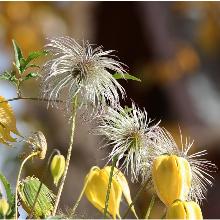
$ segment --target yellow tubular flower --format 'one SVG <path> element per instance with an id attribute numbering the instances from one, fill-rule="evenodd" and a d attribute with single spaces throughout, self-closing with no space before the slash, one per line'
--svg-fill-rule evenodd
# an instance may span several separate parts
<path id="1" fill-rule="evenodd" d="M 129 206 L 130 206 L 132 202 L 129 186 L 127 181 L 124 175 L 120 170 L 115 167 L 114 170 L 114 174 L 113 178 L 117 179 L 116 180 L 120 185 L 122 189 L 122 192 Z M 138 217 L 134 208 L 134 205 L 133 207 L 132 205 L 131 210 L 137 219 L 138 219 Z M 108 166 L 104 168 L 108 173 L 110 176 L 111 166 Z"/>
<path id="2" fill-rule="evenodd" d="M 103 213 L 104 212 L 106 196 L 108 186 L 109 176 L 108 172 L 104 169 L 100 169 L 99 167 L 93 167 L 88 174 L 85 179 L 85 183 L 87 183 L 86 189 L 85 190 L 85 194 L 87 198 L 99 211 Z M 115 220 L 117 216 L 118 217 L 120 218 L 119 210 L 121 197 L 122 195 L 122 189 L 120 185 L 115 179 L 113 176 L 111 187 L 110 197 L 109 198 L 108 212 Z"/>
<path id="3" fill-rule="evenodd" d="M 161 155 L 155 159 L 153 163 L 152 175 L 155 191 L 156 189 L 157 194 L 160 199 L 166 206 L 170 206 L 176 199 L 186 200 L 190 190 L 192 175 L 190 166 L 187 160 L 181 157 L 180 157 L 173 155 Z"/>
<path id="4" fill-rule="evenodd" d="M 184 202 L 179 200 L 176 200 L 167 210 L 166 219 L 185 219 L 190 220 L 199 219 L 203 219 L 202 213 L 200 208 L 198 204 L 192 201 L 188 202 Z"/>
<path id="5" fill-rule="evenodd" d="M 62 155 L 55 155 L 52 160 L 50 166 L 50 170 L 53 177 L 54 183 L 57 187 L 59 181 L 62 176 L 64 172 L 65 166 L 65 157 Z"/>
<path id="6" fill-rule="evenodd" d="M 6 216 L 7 213 L 9 209 L 9 205 L 6 199 L 2 198 L 1 200 L 0 198 L 0 214 L 4 216 Z"/>

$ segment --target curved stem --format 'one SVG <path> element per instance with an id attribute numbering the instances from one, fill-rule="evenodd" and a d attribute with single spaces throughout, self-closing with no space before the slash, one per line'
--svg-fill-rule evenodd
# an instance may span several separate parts
<path id="1" fill-rule="evenodd" d="M 107 190 L 105 202 L 104 214 L 104 218 L 108 217 L 107 216 L 107 212 L 109 203 L 109 200 L 111 189 L 112 180 L 115 166 L 117 161 L 116 157 L 114 158 L 113 159 L 111 169 L 109 177 L 108 187 Z"/>
<path id="2" fill-rule="evenodd" d="M 145 216 L 145 219 L 149 219 L 150 214 L 154 205 L 155 199 L 156 198 L 154 193 L 153 195 L 150 202 L 147 212 Z"/>
<path id="3" fill-rule="evenodd" d="M 6 100 L 0 102 L 0 104 L 2 103 L 14 101 L 19 100 L 26 100 L 41 101 L 45 101 L 52 102 L 50 101 L 57 102 L 63 103 L 65 101 L 61 100 L 52 100 L 44 98 L 32 97 L 23 97 L 19 96 L 21 97 L 17 97 Z"/>
<path id="4" fill-rule="evenodd" d="M 141 185 L 137 191 L 137 193 L 136 193 L 134 198 L 131 204 L 130 204 L 122 218 L 123 219 L 125 219 L 127 216 L 132 206 L 134 206 L 134 205 L 141 194 L 146 187 L 148 183 L 148 181 L 147 181 L 142 185 Z"/>
<path id="5" fill-rule="evenodd" d="M 84 185 L 82 190 L 74 206 L 72 210 L 72 215 L 74 215 L 77 208 L 79 204 L 86 189 L 88 183 L 90 179 L 88 178 Z"/>
<path id="6" fill-rule="evenodd" d="M 56 198 L 56 199 L 53 212 L 52 215 L 53 216 L 55 215 L 59 204 L 61 195 L 63 190 L 64 185 L 67 175 L 70 162 L 72 152 L 73 144 L 75 129 L 76 110 L 77 104 L 77 98 L 75 98 L 74 102 L 73 111 L 72 122 L 71 129 L 71 133 L 69 146 L 66 159 L 66 164 L 63 176 L 60 184 Z"/>
<path id="7" fill-rule="evenodd" d="M 31 154 L 24 159 L 21 164 L 18 175 L 16 184 L 15 193 L 15 218 L 16 220 L 18 216 L 18 212 L 17 208 L 18 209 L 17 205 L 18 201 L 18 193 L 19 181 L 23 167 L 26 162 L 31 158 L 39 154 L 39 152 L 35 152 Z"/>
<path id="8" fill-rule="evenodd" d="M 50 165 L 52 158 L 55 153 L 59 155 L 60 155 L 60 151 L 57 149 L 53 149 L 53 151 L 52 151 L 48 160 L 46 169 L 44 169 L 44 171 L 41 177 L 41 179 L 44 179 L 45 175 L 47 172 L 46 172 L 48 169 Z M 40 185 L 38 189 L 37 193 L 35 197 L 33 205 L 31 209 L 30 216 L 29 214 L 29 219 L 31 219 L 33 215 L 33 213 L 37 200 L 38 197 L 40 193 L 43 183 L 43 181 L 40 181 Z"/>

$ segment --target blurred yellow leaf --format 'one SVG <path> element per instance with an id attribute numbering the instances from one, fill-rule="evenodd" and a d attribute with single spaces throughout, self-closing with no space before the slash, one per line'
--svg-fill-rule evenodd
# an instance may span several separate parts
<path id="1" fill-rule="evenodd" d="M 9 142 L 14 142 L 15 140 L 12 136 L 11 138 L 10 132 L 12 132 L 17 135 L 19 135 L 19 133 L 16 127 L 16 119 L 13 111 L 11 107 L 8 103 L 9 102 L 3 102 L 3 101 L 5 101 L 4 97 L 0 96 L 0 143 L 2 143 L 6 144 Z M 3 103 L 1 103 L 2 101 Z"/>

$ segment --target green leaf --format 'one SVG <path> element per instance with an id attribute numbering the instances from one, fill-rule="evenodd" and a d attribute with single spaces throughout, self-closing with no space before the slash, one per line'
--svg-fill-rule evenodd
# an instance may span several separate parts
<path id="1" fill-rule="evenodd" d="M 32 52 L 28 55 L 28 56 L 26 60 L 26 65 L 31 62 L 31 61 L 40 57 L 42 57 L 48 54 L 47 53 L 46 51 L 34 51 Z"/>
<path id="2" fill-rule="evenodd" d="M 113 76 L 114 78 L 118 80 L 119 79 L 125 79 L 137 81 L 141 82 L 142 81 L 138 78 L 134 76 L 127 73 L 125 74 L 115 73 Z"/>
<path id="3" fill-rule="evenodd" d="M 30 79 L 39 77 L 40 75 L 38 73 L 32 72 L 30 73 L 24 77 L 22 81 L 25 81 Z"/>
<path id="4" fill-rule="evenodd" d="M 21 72 L 20 73 L 21 62 L 20 64 L 21 60 L 22 58 L 23 60 L 23 55 L 21 50 L 19 46 L 18 45 L 15 40 L 12 40 L 13 46 L 14 47 L 15 61 L 16 66 L 19 71 L 20 74 Z"/>
<path id="5" fill-rule="evenodd" d="M 22 206 L 29 215 L 31 211 L 41 182 L 40 182 L 38 178 L 34 177 L 27 177 L 26 179 L 22 180 L 22 181 L 19 186 L 18 192 L 21 202 Z M 51 215 L 52 213 L 53 208 L 54 204 L 55 196 L 52 191 L 48 189 L 46 185 L 42 184 L 42 187 L 38 196 L 38 198 L 34 208 L 33 213 L 34 217 L 37 218 L 43 217 L 44 218 Z"/>
<path id="6" fill-rule="evenodd" d="M 6 71 L 4 73 L 0 75 L 0 80 L 10 80 L 10 79 L 12 76 L 10 72 Z"/>

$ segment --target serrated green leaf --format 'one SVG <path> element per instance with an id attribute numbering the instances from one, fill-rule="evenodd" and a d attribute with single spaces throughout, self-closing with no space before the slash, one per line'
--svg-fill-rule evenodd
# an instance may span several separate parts
<path id="1" fill-rule="evenodd" d="M 28 56 L 26 60 L 26 65 L 32 61 L 33 60 L 44 56 L 48 53 L 45 51 L 35 51 L 31 52 Z"/>
<path id="2" fill-rule="evenodd" d="M 11 77 L 11 73 L 7 71 L 4 72 L 4 73 L 0 75 L 0 79 L 3 80 L 9 80 Z"/>
<path id="3" fill-rule="evenodd" d="M 142 81 L 138 78 L 132 75 L 127 73 L 122 75 L 123 74 L 117 73 L 116 72 L 113 76 L 114 78 L 118 80 L 119 79 L 125 79 L 137 81 L 141 82 Z"/>
<path id="4" fill-rule="evenodd" d="M 20 64 L 21 60 L 22 58 L 23 60 L 23 55 L 21 50 L 19 46 L 18 45 L 15 40 L 12 40 L 13 45 L 14 49 L 15 60 L 15 64 L 18 70 L 19 70 L 19 74 L 20 72 L 21 62 Z"/>
<path id="5" fill-rule="evenodd" d="M 36 196 L 41 182 L 37 178 L 33 177 L 28 177 L 24 180 L 23 180 L 19 186 L 19 190 L 18 191 L 20 199 L 21 199 L 22 207 L 30 214 L 31 211 L 33 206 L 34 202 Z M 50 216 L 52 212 L 55 198 L 55 196 L 52 191 L 48 189 L 46 185 L 42 184 L 42 187 L 38 196 L 38 198 L 33 211 L 33 214 L 35 218 L 44 217 Z"/>
<path id="6" fill-rule="evenodd" d="M 39 77 L 39 74 L 34 72 L 32 72 L 30 73 L 24 77 L 22 81 L 24 81 L 35 78 Z"/>

